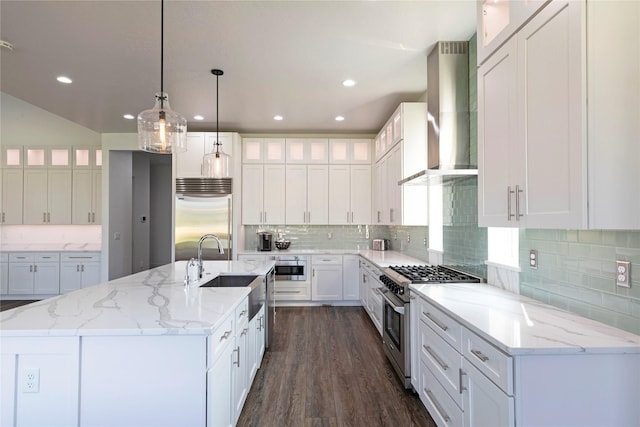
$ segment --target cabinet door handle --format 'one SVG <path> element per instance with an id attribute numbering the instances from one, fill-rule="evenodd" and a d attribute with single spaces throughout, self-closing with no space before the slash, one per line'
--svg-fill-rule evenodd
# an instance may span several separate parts
<path id="1" fill-rule="evenodd" d="M 248 328 L 244 328 L 241 333 L 241 336 L 243 336 L 247 334 L 248 330 Z"/>
<path id="2" fill-rule="evenodd" d="M 2 221 L 4 224 L 5 220 L 5 212 L 3 212 L 2 215 Z"/>
<path id="3" fill-rule="evenodd" d="M 393 223 L 394 221 L 394 209 L 392 208 L 390 208 L 389 213 L 390 222 Z"/>
<path id="4" fill-rule="evenodd" d="M 466 375 L 466 373 L 460 367 L 459 372 L 459 393 L 462 394 L 464 390 L 468 390 L 463 385 L 462 377 Z"/>
<path id="5" fill-rule="evenodd" d="M 84 269 L 84 265 L 81 265 L 81 272 L 82 272 L 86 271 Z"/>
<path id="6" fill-rule="evenodd" d="M 435 408 L 442 417 L 447 424 L 450 420 L 450 418 L 436 399 L 431 390 L 426 390 L 428 389 L 424 388 L 424 391 L 427 395 L 429 399 L 434 404 Z"/>
<path id="7" fill-rule="evenodd" d="M 512 220 L 510 219 L 514 216 L 511 212 L 511 196 L 514 192 L 511 190 L 511 186 L 508 186 L 507 191 L 507 220 L 510 221 Z"/>
<path id="8" fill-rule="evenodd" d="M 89 212 L 86 214 L 88 215 L 87 222 L 90 223 L 91 221 L 91 213 Z"/>
<path id="9" fill-rule="evenodd" d="M 37 265 L 34 265 L 34 272 L 37 272 Z"/>
<path id="10" fill-rule="evenodd" d="M 80 266 L 78 265 L 76 265 L 76 271 L 79 272 L 80 272 Z"/>
<path id="11" fill-rule="evenodd" d="M 377 211 L 377 222 L 380 223 L 381 221 L 381 212 L 379 211 Z"/>
<path id="12" fill-rule="evenodd" d="M 442 361 L 442 360 L 429 346 L 423 345 L 423 347 L 427 352 L 441 367 L 445 371 L 449 369 L 448 365 Z"/>
<path id="13" fill-rule="evenodd" d="M 232 331 L 230 329 L 229 331 L 225 331 L 225 333 L 221 336 L 219 341 L 222 341 L 228 338 L 230 335 Z"/>
<path id="14" fill-rule="evenodd" d="M 312 271 L 312 277 L 315 277 L 315 268 L 313 268 Z"/>
<path id="15" fill-rule="evenodd" d="M 481 351 L 472 349 L 469 351 L 477 358 L 484 363 L 488 361 L 489 359 L 489 357 L 483 354 Z"/>
<path id="16" fill-rule="evenodd" d="M 46 212 L 43 212 L 43 223 L 46 223 Z"/>
<path id="17" fill-rule="evenodd" d="M 246 315 L 247 314 L 247 310 L 246 309 L 244 310 L 240 313 L 239 317 L 242 317 Z"/>
<path id="18" fill-rule="evenodd" d="M 524 216 L 520 212 L 520 195 L 523 191 L 518 184 L 515 187 L 515 203 L 516 217 L 516 221 L 519 221 L 520 217 Z"/>
<path id="19" fill-rule="evenodd" d="M 30 272 L 33 272 L 33 265 L 30 265 Z"/>
<path id="20" fill-rule="evenodd" d="M 267 223 L 267 213 L 265 210 L 264 215 L 264 223 Z"/>
<path id="21" fill-rule="evenodd" d="M 48 223 L 52 222 L 50 220 L 50 212 L 47 212 L 47 223 Z"/>
<path id="22" fill-rule="evenodd" d="M 240 347 L 238 346 L 237 348 L 232 351 L 237 352 L 237 361 L 232 363 L 235 365 L 237 365 L 238 369 L 240 366 Z"/>
<path id="23" fill-rule="evenodd" d="M 95 223 L 95 213 L 92 213 L 92 223 Z"/>
<path id="24" fill-rule="evenodd" d="M 427 317 L 428 318 L 441 329 L 444 331 L 446 331 L 448 330 L 448 326 L 441 323 L 436 319 L 429 313 L 425 313 L 423 310 L 423 315 Z"/>

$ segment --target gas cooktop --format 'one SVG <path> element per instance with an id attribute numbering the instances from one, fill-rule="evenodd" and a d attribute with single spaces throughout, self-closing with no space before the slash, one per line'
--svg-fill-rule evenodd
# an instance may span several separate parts
<path id="1" fill-rule="evenodd" d="M 391 266 L 388 268 L 401 276 L 409 280 L 410 283 L 480 283 L 482 279 L 457 270 L 453 268 L 440 265 L 408 265 L 404 266 Z"/>

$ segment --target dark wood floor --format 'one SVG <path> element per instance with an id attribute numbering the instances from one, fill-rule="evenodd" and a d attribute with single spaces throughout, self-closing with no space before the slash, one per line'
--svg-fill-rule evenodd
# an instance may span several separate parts
<path id="1" fill-rule="evenodd" d="M 432 427 L 436 426 L 417 396 L 403 388 L 383 352 L 381 338 L 362 307 L 294 307 L 296 308 L 278 308 L 274 341 L 270 350 L 266 354 L 252 387 L 237 426 L 364 426 L 368 427 L 385 426 L 419 426 Z"/>

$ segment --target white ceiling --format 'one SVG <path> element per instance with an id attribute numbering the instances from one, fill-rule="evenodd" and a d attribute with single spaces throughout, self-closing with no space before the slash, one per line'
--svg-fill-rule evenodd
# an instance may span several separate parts
<path id="1" fill-rule="evenodd" d="M 426 56 L 437 40 L 468 40 L 475 31 L 476 0 L 368 1 L 199 1 L 165 0 L 164 88 L 169 94 L 172 108 L 187 118 L 189 130 L 215 130 L 215 77 L 209 72 L 213 68 L 223 69 L 225 74 L 220 77 L 220 130 L 250 133 L 338 133 L 355 132 L 376 133 L 400 102 L 419 100 L 426 89 Z M 12 43 L 14 50 L 0 49 L 0 90 L 98 132 L 136 132 L 136 121 L 122 119 L 125 113 L 136 114 L 151 107 L 160 88 L 160 0 L 120 1 L 62 1 L 0 0 L 0 39 Z M 61 74 L 74 79 L 71 85 L 60 84 L 55 80 Z M 356 87 L 346 88 L 340 84 L 347 77 L 357 81 Z M 205 116 L 203 123 L 192 120 L 195 114 Z M 272 119 L 276 113 L 285 117 L 280 123 Z M 342 123 L 333 120 L 338 114 L 346 117 Z"/>

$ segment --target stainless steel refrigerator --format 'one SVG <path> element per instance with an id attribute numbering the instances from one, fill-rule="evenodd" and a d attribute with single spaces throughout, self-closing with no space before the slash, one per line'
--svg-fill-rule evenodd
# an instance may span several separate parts
<path id="1" fill-rule="evenodd" d="M 231 179 L 179 178 L 176 182 L 175 223 L 175 260 L 188 260 L 192 258 L 197 258 L 197 249 L 199 240 L 202 235 L 210 233 L 216 235 L 224 246 L 224 254 L 220 254 L 215 240 L 209 239 L 203 243 L 203 260 L 232 260 L 232 210 Z M 221 184 L 219 180 L 228 180 L 228 183 Z"/>

